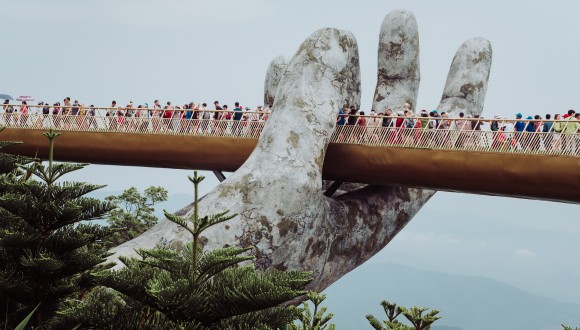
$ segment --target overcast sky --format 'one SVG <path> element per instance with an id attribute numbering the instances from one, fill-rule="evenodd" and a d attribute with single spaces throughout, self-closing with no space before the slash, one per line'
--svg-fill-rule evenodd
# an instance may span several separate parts
<path id="1" fill-rule="evenodd" d="M 429 1 L 353 1 L 187 0 L 83 0 L 3 0 L 0 18 L 0 93 L 34 96 L 37 101 L 56 102 L 67 96 L 88 105 L 107 106 L 113 98 L 121 104 L 131 100 L 138 104 L 158 99 L 175 103 L 220 101 L 227 104 L 237 101 L 252 107 L 262 103 L 264 76 L 269 62 L 277 55 L 291 56 L 308 35 L 321 27 L 334 27 L 352 31 L 358 40 L 363 85 L 362 108 L 370 107 L 376 81 L 376 67 L 379 29 L 385 15 L 394 8 L 414 11 L 418 22 L 421 48 L 421 83 L 418 108 L 433 109 L 438 105 L 453 55 L 462 42 L 472 37 L 484 37 L 492 42 L 493 62 L 484 112 L 485 117 L 500 114 L 511 118 L 517 111 L 529 115 L 563 112 L 571 108 L 579 108 L 580 44 L 579 0 L 541 1 Z M 68 178 L 108 184 L 108 190 L 119 190 L 134 186 L 164 185 L 172 193 L 191 193 L 186 171 L 104 166 L 92 166 Z M 545 214 L 555 214 L 549 224 L 554 231 L 580 233 L 580 227 L 569 221 L 559 223 L 559 215 L 580 219 L 580 207 L 546 202 L 513 201 L 521 208 L 540 208 L 543 216 L 531 214 L 520 220 L 517 207 L 501 209 L 522 228 L 547 230 Z M 437 258 L 437 243 L 462 242 L 461 233 L 454 233 L 452 228 L 423 227 L 418 223 L 409 226 L 391 245 L 391 251 L 409 251 L 418 255 L 433 250 L 426 258 Z M 519 237 L 495 238 L 491 234 L 486 244 L 507 246 L 504 250 L 487 255 L 491 260 L 499 252 L 542 265 L 536 256 L 546 255 L 548 246 L 535 246 L 527 240 L 518 241 Z M 466 203 L 484 203 L 488 209 L 501 202 L 498 198 L 465 196 L 460 194 L 441 194 L 429 205 L 459 205 L 456 209 L 451 206 L 447 216 L 457 220 L 466 218 Z M 481 270 L 480 274 L 515 283 L 530 268 L 520 268 L 516 262 L 510 269 L 497 268 L 495 272 Z M 554 272 L 569 272 L 580 276 L 579 262 L 548 254 L 543 262 L 549 258 Z M 395 260 L 386 251 L 377 258 L 384 261 Z M 206 191 L 217 183 L 212 177 L 204 187 Z M 480 268 L 494 270 L 494 265 L 491 261 Z M 466 262 L 472 257 L 466 254 L 458 263 Z"/>

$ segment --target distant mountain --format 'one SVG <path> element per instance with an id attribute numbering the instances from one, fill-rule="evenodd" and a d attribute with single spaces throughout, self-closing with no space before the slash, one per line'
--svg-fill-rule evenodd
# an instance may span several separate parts
<path id="1" fill-rule="evenodd" d="M 580 303 L 580 256 L 577 252 L 580 248 L 580 222 L 577 215 L 580 210 L 580 205 L 545 202 L 507 198 L 438 192 L 415 217 L 389 244 L 370 261 L 403 264 L 416 268 L 455 274 L 492 278 L 538 295 L 555 299 L 562 302 Z"/>
<path id="2" fill-rule="evenodd" d="M 532 294 L 503 283 L 480 277 L 461 276 L 429 271 L 423 271 L 396 264 L 364 264 L 341 279 L 325 291 L 327 298 L 325 304 L 335 316 L 332 320 L 336 324 L 338 329 L 371 329 L 364 315 L 371 314 L 382 320 L 385 315 L 379 303 L 384 299 L 408 307 L 415 305 L 440 310 L 441 319 L 435 324 L 434 330 L 562 330 L 561 324 L 580 325 L 580 305 L 560 303 L 554 300 Z"/>

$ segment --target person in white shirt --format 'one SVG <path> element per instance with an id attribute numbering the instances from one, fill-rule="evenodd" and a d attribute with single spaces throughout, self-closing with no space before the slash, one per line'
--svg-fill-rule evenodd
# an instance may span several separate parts
<path id="1" fill-rule="evenodd" d="M 270 114 L 272 111 L 272 106 L 270 103 L 266 108 L 264 112 L 267 114 Z"/>
<path id="2" fill-rule="evenodd" d="M 212 129 L 212 122 L 214 119 L 214 112 L 207 108 L 207 104 L 203 102 L 199 110 L 201 113 L 202 124 L 201 125 L 201 132 L 205 132 L 210 133 Z"/>

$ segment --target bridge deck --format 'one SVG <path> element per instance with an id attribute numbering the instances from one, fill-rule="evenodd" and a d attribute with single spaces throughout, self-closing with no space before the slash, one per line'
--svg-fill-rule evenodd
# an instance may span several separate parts
<path id="1" fill-rule="evenodd" d="M 570 143 L 553 150 L 542 145 L 543 137 L 537 147 L 531 147 L 492 145 L 496 137 L 490 132 L 461 133 L 453 138 L 451 132 L 437 131 L 424 136 L 417 136 L 417 130 L 397 131 L 391 128 L 378 128 L 369 134 L 368 127 L 362 134 L 358 126 L 343 126 L 336 130 L 327 151 L 323 173 L 325 179 L 381 185 L 399 185 L 449 191 L 548 200 L 580 204 L 580 159 L 577 155 L 577 147 L 568 150 Z M 234 171 L 243 164 L 254 148 L 261 129 L 239 132 L 237 137 L 225 128 L 221 134 L 210 134 L 138 131 L 121 131 L 121 127 L 102 129 L 98 128 L 83 128 L 61 124 L 57 130 L 63 133 L 58 139 L 55 154 L 55 160 L 102 164 L 192 169 Z M 46 159 L 48 155 L 48 141 L 41 134 L 47 130 L 47 124 L 34 128 L 7 127 L 0 135 L 1 140 L 20 141 L 24 143 L 5 150 L 9 152 Z M 532 144 L 534 137 L 527 137 Z"/>

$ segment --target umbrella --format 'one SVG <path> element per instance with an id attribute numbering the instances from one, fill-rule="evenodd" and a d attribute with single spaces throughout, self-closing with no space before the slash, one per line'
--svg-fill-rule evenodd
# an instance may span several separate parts
<path id="1" fill-rule="evenodd" d="M 15 100 L 20 101 L 34 101 L 34 98 L 31 96 L 20 96 Z"/>
<path id="2" fill-rule="evenodd" d="M 13 100 L 13 97 L 9 96 L 11 95 L 5 94 L 0 94 L 0 99 Z"/>

